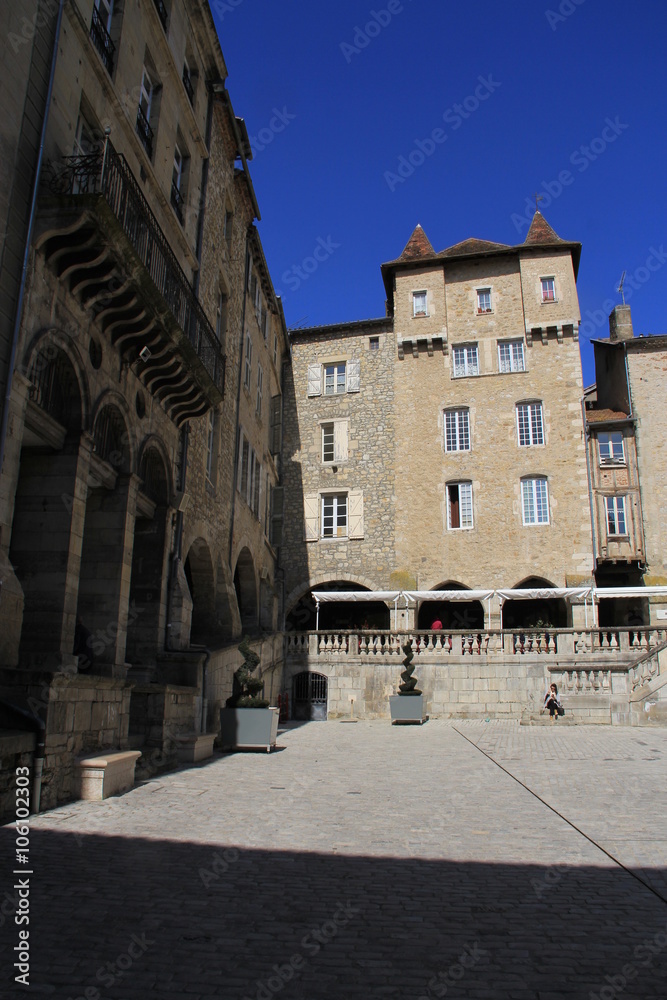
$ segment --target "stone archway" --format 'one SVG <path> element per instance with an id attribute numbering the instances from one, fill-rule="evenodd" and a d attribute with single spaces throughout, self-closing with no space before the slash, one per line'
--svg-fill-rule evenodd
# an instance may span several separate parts
<path id="1" fill-rule="evenodd" d="M 485 626 L 484 606 L 479 600 L 433 601 L 426 599 L 421 601 L 418 613 L 418 620 L 417 627 L 421 630 L 429 630 L 434 620 L 440 620 L 444 630 L 461 630 L 478 632 L 484 630 Z M 457 582 L 447 581 L 431 589 L 438 591 L 465 591 L 470 588 Z"/>
<path id="2" fill-rule="evenodd" d="M 215 610 L 215 581 L 212 557 L 207 542 L 199 536 L 190 546 L 184 565 L 184 570 L 192 601 L 192 617 L 190 633 L 190 643 L 207 645 L 216 633 Z"/>
<path id="3" fill-rule="evenodd" d="M 558 628 L 568 628 L 568 604 L 563 598 L 542 598 L 525 600 L 507 600 L 503 605 L 502 613 L 503 629 L 513 630 L 545 627 Z M 513 589 L 554 589 L 554 584 L 542 578 L 536 577 L 529 577 L 516 585 Z"/>
<path id="4" fill-rule="evenodd" d="M 338 629 L 365 629 L 388 630 L 391 626 L 391 611 L 383 601 L 356 602 L 344 601 L 335 601 L 320 605 L 319 622 L 319 630 Z M 286 619 L 286 628 L 290 630 L 308 631 L 316 629 L 316 603 L 312 596 L 312 591 L 368 591 L 370 588 L 353 580 L 340 578 L 335 580 L 328 580 L 310 588 L 291 606 Z"/>
<path id="5" fill-rule="evenodd" d="M 248 548 L 244 546 L 238 557 L 234 574 L 234 584 L 241 620 L 242 631 L 256 632 L 258 626 L 258 602 L 256 573 L 251 552 Z"/>

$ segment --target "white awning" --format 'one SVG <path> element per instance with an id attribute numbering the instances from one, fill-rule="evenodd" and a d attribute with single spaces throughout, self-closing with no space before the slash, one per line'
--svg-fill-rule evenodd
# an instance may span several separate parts
<path id="1" fill-rule="evenodd" d="M 463 602 L 488 600 L 493 596 L 494 590 L 435 590 L 433 591 L 404 591 L 403 593 L 406 599 L 411 602 L 424 601 L 454 601 Z"/>
<path id="2" fill-rule="evenodd" d="M 667 587 L 663 586 L 648 586 L 644 587 L 640 586 L 630 587 L 600 588 L 594 588 L 593 593 L 596 599 L 613 598 L 663 596 L 667 600 Z"/>
<path id="3" fill-rule="evenodd" d="M 563 598 L 570 601 L 585 600 L 591 592 L 591 587 L 584 587 L 580 588 L 547 588 L 527 589 L 521 588 L 496 590 L 495 592 L 500 599 L 501 603 L 508 600 L 528 600 L 558 598 Z"/>
<path id="4" fill-rule="evenodd" d="M 312 596 L 317 604 L 321 603 L 344 602 L 368 602 L 375 601 L 394 602 L 398 600 L 400 596 L 401 591 L 330 591 L 322 592 L 312 591 Z"/>

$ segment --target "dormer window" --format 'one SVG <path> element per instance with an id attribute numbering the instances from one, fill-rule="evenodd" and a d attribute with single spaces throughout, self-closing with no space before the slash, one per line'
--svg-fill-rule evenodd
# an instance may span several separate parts
<path id="1" fill-rule="evenodd" d="M 422 317 L 427 316 L 427 291 L 419 291 L 417 292 L 413 292 L 413 317 Z"/>

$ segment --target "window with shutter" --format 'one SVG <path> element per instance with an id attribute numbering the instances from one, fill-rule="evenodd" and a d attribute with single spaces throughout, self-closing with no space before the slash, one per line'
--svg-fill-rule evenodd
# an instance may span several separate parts
<path id="1" fill-rule="evenodd" d="M 360 392 L 360 360 L 354 359 L 348 362 L 347 387 L 347 392 Z"/>
<path id="2" fill-rule="evenodd" d="M 351 490 L 348 495 L 348 535 L 350 539 L 358 539 L 364 537 L 363 496 L 363 491 L 359 490 Z"/>
<path id="3" fill-rule="evenodd" d="M 282 444 L 281 440 L 282 436 L 282 396 L 279 394 L 271 398 L 271 425 L 270 448 L 271 454 L 274 456 L 280 453 Z"/>
<path id="4" fill-rule="evenodd" d="M 304 528 L 306 541 L 317 541 L 319 536 L 318 528 L 319 518 L 319 497 L 317 493 L 314 494 L 308 494 L 304 496 Z"/>
<path id="5" fill-rule="evenodd" d="M 275 547 L 280 547 L 282 543 L 283 511 L 283 487 L 274 487 L 271 491 L 271 527 L 270 538 L 271 544 Z"/>
<path id="6" fill-rule="evenodd" d="M 322 368 L 320 364 L 310 364 L 308 367 L 308 386 L 307 393 L 309 397 L 314 396 L 320 396 L 322 393 Z"/>

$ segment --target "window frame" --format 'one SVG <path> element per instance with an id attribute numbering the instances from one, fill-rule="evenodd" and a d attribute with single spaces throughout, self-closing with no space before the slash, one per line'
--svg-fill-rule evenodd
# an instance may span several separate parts
<path id="1" fill-rule="evenodd" d="M 476 315 L 487 315 L 493 313 L 492 294 L 492 286 L 482 286 L 475 289 L 477 298 Z M 483 308 L 482 305 L 483 298 L 488 298 L 488 308 Z"/>
<path id="2" fill-rule="evenodd" d="M 541 287 L 541 303 L 547 303 L 556 302 L 557 300 L 555 281 L 555 275 L 540 277 Z M 550 282 L 551 284 L 550 289 L 545 288 L 545 284 Z M 550 290 L 551 294 L 544 294 Z"/>
<path id="3" fill-rule="evenodd" d="M 214 468 L 214 446 L 215 440 L 216 418 L 215 410 L 212 408 L 208 411 L 206 434 L 206 451 L 205 470 L 206 478 L 209 483 L 213 484 Z"/>
<path id="4" fill-rule="evenodd" d="M 322 365 L 323 395 L 327 396 L 338 395 L 344 395 L 347 391 L 347 361 L 327 363 Z M 329 379 L 328 370 L 331 370 L 331 381 L 329 384 Z M 342 388 L 340 388 L 341 384 L 341 373 L 340 369 L 342 369 Z M 330 383 L 332 388 L 328 389 Z"/>
<path id="5" fill-rule="evenodd" d="M 498 352 L 498 369 L 499 373 L 504 374 L 522 372 L 526 371 L 525 358 L 525 351 L 523 339 L 515 339 L 511 340 L 501 340 L 497 342 Z M 509 367 L 504 367 L 502 355 L 503 348 L 509 350 Z M 516 363 L 515 352 L 515 348 L 520 348 L 520 368 Z"/>
<path id="6" fill-rule="evenodd" d="M 244 372 L 244 386 L 249 392 L 252 378 L 252 340 L 249 332 L 246 333 Z"/>
<path id="7" fill-rule="evenodd" d="M 469 344 L 462 344 L 452 345 L 452 378 L 476 377 L 480 375 L 478 342 Z M 457 352 L 464 352 L 463 368 L 463 372 L 457 373 Z M 470 365 L 469 360 L 469 352 L 474 352 L 474 366 Z M 467 370 L 472 366 L 476 370 Z"/>
<path id="8" fill-rule="evenodd" d="M 597 433 L 598 454 L 599 466 L 616 465 L 626 465 L 624 436 L 622 431 L 601 431 Z M 620 436 L 620 446 L 621 454 L 620 458 L 614 455 L 614 442 L 611 440 L 614 435 Z M 607 444 L 609 448 L 609 455 L 602 455 L 601 440 L 603 437 L 607 438 Z"/>
<path id="9" fill-rule="evenodd" d="M 413 310 L 412 314 L 413 318 L 419 318 L 428 317 L 428 290 L 424 289 L 423 290 L 413 291 L 412 294 L 412 300 Z M 423 302 L 424 306 L 423 310 L 417 310 L 417 300 L 419 298 L 423 297 Z"/>
<path id="10" fill-rule="evenodd" d="M 515 407 L 517 431 L 517 440 L 519 448 L 530 447 L 541 447 L 545 445 L 544 409 L 542 401 L 537 400 L 533 401 L 524 401 L 516 403 Z M 535 432 L 535 414 L 539 413 L 539 433 L 542 440 L 534 440 Z M 522 441 L 522 423 L 524 428 L 528 430 L 528 440 Z M 523 410 L 527 410 L 527 421 L 522 421 L 520 413 Z"/>
<path id="11" fill-rule="evenodd" d="M 538 527 L 550 524 L 550 510 L 548 480 L 547 476 L 527 476 L 520 479 L 521 487 L 522 519 L 523 526 Z M 528 520 L 526 516 L 530 511 L 526 503 L 526 486 L 530 486 L 531 494 L 530 498 L 535 519 Z M 543 497 L 538 497 L 537 484 L 544 484 Z M 539 517 L 541 502 L 546 513 L 546 519 Z"/>
<path id="12" fill-rule="evenodd" d="M 451 454 L 459 452 L 468 452 L 472 450 L 472 445 L 470 429 L 470 412 L 468 407 L 458 407 L 445 410 L 443 416 L 443 426 L 444 448 L 446 454 Z M 454 418 L 453 436 L 450 432 L 448 421 L 451 425 L 451 418 Z M 451 438 L 455 438 L 454 447 L 449 446 Z M 462 422 L 465 426 L 461 427 Z"/>
<path id="13" fill-rule="evenodd" d="M 264 372 L 261 364 L 258 364 L 257 369 L 257 384 L 256 407 L 255 412 L 257 417 L 261 418 L 262 411 L 263 391 L 263 378 Z"/>
<path id="14" fill-rule="evenodd" d="M 348 537 L 349 525 L 349 492 L 330 493 L 321 493 L 320 500 L 320 538 L 330 540 Z M 325 505 L 330 501 L 331 507 L 331 514 L 326 514 Z M 339 506 L 344 498 L 344 510 L 342 516 L 339 512 Z M 330 532 L 326 531 L 327 526 L 325 522 L 327 518 L 331 519 Z M 339 523 L 341 515 L 344 519 L 343 524 Z"/>
<path id="15" fill-rule="evenodd" d="M 471 480 L 457 480 L 446 483 L 447 531 L 463 531 L 472 530 L 474 526 L 473 485 Z M 451 490 L 457 489 L 457 503 L 458 524 L 453 524 L 453 512 L 454 508 Z M 468 523 L 463 523 L 465 517 Z M 464 491 L 466 495 L 464 500 Z"/>
<path id="16" fill-rule="evenodd" d="M 618 538 L 629 537 L 627 514 L 626 510 L 625 495 L 605 496 L 605 510 L 608 538 Z M 623 530 L 612 530 L 619 528 L 622 520 Z"/>
<path id="17" fill-rule="evenodd" d="M 335 436 L 335 421 L 328 421 L 321 424 L 321 459 L 323 464 L 334 464 L 335 448 L 334 444 Z M 330 458 L 327 457 L 327 449 L 330 449 Z"/>

